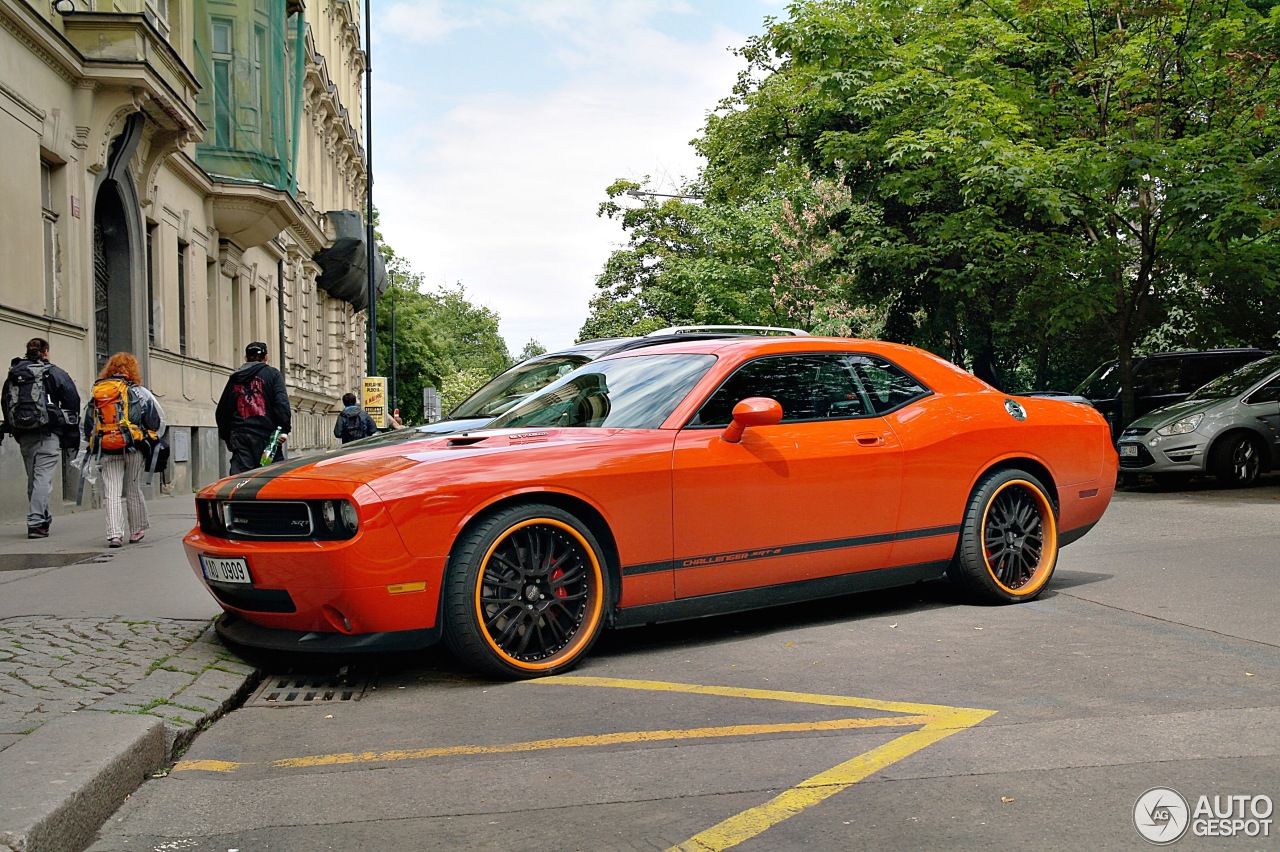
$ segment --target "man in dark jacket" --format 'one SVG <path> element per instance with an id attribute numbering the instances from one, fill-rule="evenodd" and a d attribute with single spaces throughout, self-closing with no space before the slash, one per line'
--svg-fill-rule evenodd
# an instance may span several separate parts
<path id="1" fill-rule="evenodd" d="M 230 473 L 235 474 L 258 468 L 269 438 L 278 429 L 282 433 L 272 461 L 283 460 L 285 438 L 291 429 L 291 410 L 283 376 L 277 369 L 267 364 L 267 344 L 254 341 L 245 348 L 245 364 L 231 374 L 216 409 L 216 419 L 220 440 L 226 443 L 231 453 Z"/>
<path id="2" fill-rule="evenodd" d="M 349 392 L 343 395 L 344 408 L 339 414 L 335 423 L 334 436 L 338 438 L 342 444 L 374 434 L 378 431 L 377 426 L 370 415 L 357 403 L 357 396 L 353 393 Z"/>
<path id="3" fill-rule="evenodd" d="M 5 419 L 5 431 L 12 433 L 19 444 L 26 471 L 29 506 L 27 525 L 29 538 L 48 537 L 52 519 L 49 505 L 54 473 L 60 459 L 63 433 L 68 432 L 75 447 L 76 422 L 80 406 L 80 397 L 72 379 L 65 371 L 49 362 L 49 341 L 36 337 L 27 342 L 26 356 L 12 359 L 9 373 L 0 391 Z M 33 403 L 36 408 L 43 407 L 43 416 L 33 416 Z"/>

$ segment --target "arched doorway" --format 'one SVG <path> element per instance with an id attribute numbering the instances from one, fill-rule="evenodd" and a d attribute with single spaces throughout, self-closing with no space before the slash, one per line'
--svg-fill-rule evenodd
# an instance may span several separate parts
<path id="1" fill-rule="evenodd" d="M 140 317 L 146 317 L 145 302 L 146 288 L 142 218 L 135 183 L 127 166 L 140 140 L 145 120 L 142 113 L 135 113 L 126 120 L 124 131 L 112 141 L 107 167 L 99 176 L 94 205 L 93 239 L 94 285 L 94 372 L 99 371 L 113 352 L 132 351 L 145 365 L 146 351 L 139 348 L 139 343 L 146 340 L 145 333 L 139 336 Z"/>

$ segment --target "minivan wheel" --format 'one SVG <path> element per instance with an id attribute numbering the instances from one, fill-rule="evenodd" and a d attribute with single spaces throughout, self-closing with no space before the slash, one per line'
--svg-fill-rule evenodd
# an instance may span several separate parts
<path id="1" fill-rule="evenodd" d="M 1260 476 L 1262 465 L 1261 449 L 1251 435 L 1236 433 L 1225 437 L 1215 446 L 1212 453 L 1211 466 L 1214 475 L 1220 482 L 1229 487 L 1246 487 L 1254 484 Z"/>

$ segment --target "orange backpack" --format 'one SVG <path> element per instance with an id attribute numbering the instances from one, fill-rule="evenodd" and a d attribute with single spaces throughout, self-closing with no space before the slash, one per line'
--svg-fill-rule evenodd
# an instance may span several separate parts
<path id="1" fill-rule="evenodd" d="M 143 439 L 142 427 L 130 421 L 129 400 L 130 382 L 122 378 L 110 378 L 100 380 L 94 384 L 92 391 L 94 418 L 94 439 L 102 450 L 122 450 Z"/>

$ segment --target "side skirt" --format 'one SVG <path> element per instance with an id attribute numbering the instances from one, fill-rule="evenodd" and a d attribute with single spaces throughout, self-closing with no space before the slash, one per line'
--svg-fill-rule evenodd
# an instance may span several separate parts
<path id="1" fill-rule="evenodd" d="M 911 584 L 944 578 L 949 559 L 934 562 L 859 572 L 771 586 L 715 594 L 620 609 L 614 614 L 612 627 L 629 627 L 662 622 L 683 620 L 744 611 Z"/>

